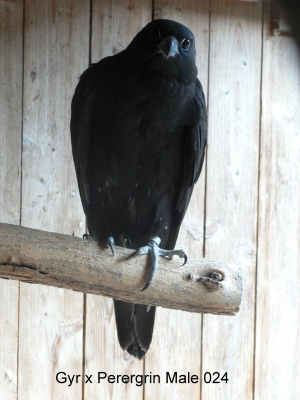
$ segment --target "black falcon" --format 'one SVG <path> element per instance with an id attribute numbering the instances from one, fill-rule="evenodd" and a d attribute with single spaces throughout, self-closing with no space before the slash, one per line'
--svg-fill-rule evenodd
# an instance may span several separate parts
<path id="1" fill-rule="evenodd" d="M 173 255 L 161 249 L 173 249 L 195 184 L 202 168 L 207 134 L 207 114 L 204 95 L 201 84 L 197 78 L 197 68 L 195 62 L 195 41 L 192 32 L 182 24 L 169 20 L 154 20 L 140 31 L 125 50 L 113 56 L 105 58 L 89 67 L 81 76 L 72 101 L 71 134 L 73 155 L 81 198 L 87 221 L 89 234 L 100 243 L 108 240 L 112 248 L 113 237 L 116 244 L 136 249 L 142 247 L 139 253 L 150 252 L 153 260 L 152 270 L 144 290 L 152 281 L 157 263 L 157 255 Z M 156 307 L 136 304 L 115 300 L 114 305 L 119 341 L 122 348 L 139 359 L 143 357 L 151 343 Z M 184 251 L 173 251 L 180 256 L 186 258 Z"/>

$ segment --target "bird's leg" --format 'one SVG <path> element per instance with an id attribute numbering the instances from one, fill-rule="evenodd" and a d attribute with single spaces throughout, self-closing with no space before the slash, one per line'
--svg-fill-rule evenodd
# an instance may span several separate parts
<path id="1" fill-rule="evenodd" d="M 155 273 L 158 265 L 158 256 L 164 256 L 172 259 L 174 255 L 178 255 L 180 258 L 184 258 L 183 266 L 187 261 L 187 257 L 186 253 L 182 250 L 167 250 L 159 248 L 159 245 L 161 241 L 160 237 L 155 236 L 151 238 L 146 246 L 141 247 L 128 257 L 127 259 L 140 255 L 145 254 L 149 254 L 151 258 L 151 268 L 149 276 L 145 285 L 141 290 L 142 291 L 146 290 L 151 284 L 154 278 Z"/>

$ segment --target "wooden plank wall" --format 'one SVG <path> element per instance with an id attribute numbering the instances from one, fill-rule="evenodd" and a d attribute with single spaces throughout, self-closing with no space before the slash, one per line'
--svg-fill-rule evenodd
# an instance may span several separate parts
<path id="1" fill-rule="evenodd" d="M 255 380 L 257 393 L 264 393 L 267 387 L 269 399 L 298 399 L 300 394 L 300 303 L 299 299 L 300 277 L 299 267 L 300 257 L 300 188 L 299 184 L 300 164 L 300 117 L 299 113 L 300 95 L 300 59 L 294 41 L 284 36 L 270 37 L 267 23 L 264 27 L 264 54 L 262 74 L 262 107 L 261 130 L 259 203 L 257 277 L 256 351 L 255 356 Z M 269 20 L 269 10 L 266 10 L 265 19 Z"/>
<path id="2" fill-rule="evenodd" d="M 253 3 L 225 2 L 220 0 L 212 3 L 210 42 L 210 61 L 209 104 L 210 117 L 209 132 L 208 164 L 206 202 L 206 230 L 205 253 L 206 257 L 230 260 L 243 267 L 245 283 L 243 306 L 237 318 L 231 319 L 209 315 L 204 315 L 203 330 L 203 371 L 218 371 L 222 376 L 226 371 L 231 379 L 230 385 L 203 385 L 203 394 L 205 399 L 217 399 L 234 398 L 248 400 L 252 399 L 253 373 L 255 279 L 257 200 L 260 108 L 261 35 L 262 23 L 262 9 Z"/>
<path id="3" fill-rule="evenodd" d="M 299 251 L 300 221 L 299 204 L 300 142 L 299 128 L 300 78 L 298 53 L 293 38 L 271 35 L 269 5 L 233 0 L 66 0 L 0 1 L 0 121 L 0 221 L 80 236 L 86 229 L 72 162 L 69 132 L 70 102 L 79 76 L 89 63 L 124 49 L 137 31 L 153 18 L 171 18 L 187 25 L 195 32 L 199 75 L 206 93 L 209 110 L 209 141 L 205 169 L 197 185 L 178 240 L 178 246 L 187 248 L 190 258 L 206 257 L 224 259 L 241 265 L 244 270 L 245 291 L 241 311 L 237 317 L 204 316 L 158 308 L 152 346 L 144 361 L 137 361 L 121 350 L 118 344 L 112 303 L 110 299 L 0 279 L 0 397 L 6 400 L 49 399 L 202 399 L 281 399 L 294 400 L 300 398 L 300 361 Z M 160 382 L 143 385 L 95 383 L 98 370 L 110 374 L 160 374 Z M 93 383 L 59 384 L 55 376 L 61 370 L 70 375 L 93 375 Z M 171 373 L 200 375 L 199 383 L 165 383 L 166 371 Z M 206 373 L 227 373 L 228 383 L 206 383 L 202 377 Z"/>
<path id="4" fill-rule="evenodd" d="M 24 4 L 24 66 L 23 89 L 23 129 L 21 225 L 46 230 L 78 235 L 84 233 L 85 221 L 79 199 L 71 152 L 69 134 L 70 100 L 80 72 L 85 68 L 88 55 L 89 37 L 89 2 L 78 0 L 62 0 L 41 2 L 28 0 Z M 68 387 L 54 384 L 57 371 L 72 371 L 76 374 L 82 374 L 83 336 L 83 294 L 53 288 L 20 283 L 19 318 L 18 399 L 28 399 L 33 396 L 40 399 L 82 399 L 82 389 L 79 384 Z"/>
<path id="5" fill-rule="evenodd" d="M 23 0 L 13 2 L 1 3 L 0 12 L 0 117 L 1 125 L 0 148 L 0 220 L 13 224 L 20 224 L 21 178 L 22 103 L 23 39 Z M 5 399 L 17 399 L 18 363 L 18 334 L 19 282 L 13 281 L 0 280 L 0 319 L 1 323 L 0 334 L 0 381 L 1 395 Z"/>

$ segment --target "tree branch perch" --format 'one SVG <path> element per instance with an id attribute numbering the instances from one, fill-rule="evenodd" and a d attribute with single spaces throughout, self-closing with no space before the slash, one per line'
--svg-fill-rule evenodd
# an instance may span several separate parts
<path id="1" fill-rule="evenodd" d="M 140 291 L 146 281 L 148 257 L 142 256 L 126 260 L 133 250 L 116 247 L 115 256 L 111 256 L 111 251 L 105 245 L 70 236 L 42 231 L 6 224 L 0 224 L 0 277 L 70 289 L 86 293 L 90 293 L 143 304 L 152 305 L 195 312 L 229 315 L 235 315 L 239 310 L 243 290 L 241 268 L 234 265 L 219 261 L 203 259 L 195 261 L 188 261 L 185 266 L 181 266 L 182 260 L 175 259 L 169 260 L 163 257 L 159 258 L 159 266 L 151 286 L 146 291 Z"/>

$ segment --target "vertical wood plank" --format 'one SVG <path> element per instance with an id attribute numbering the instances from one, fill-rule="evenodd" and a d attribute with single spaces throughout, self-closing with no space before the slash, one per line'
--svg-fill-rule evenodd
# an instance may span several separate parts
<path id="1" fill-rule="evenodd" d="M 92 62 L 97 62 L 103 58 L 117 53 L 125 49 L 134 37 L 147 23 L 151 21 L 152 13 L 152 0 L 148 0 L 141 2 L 137 0 L 93 0 L 92 21 L 92 52 L 91 56 Z"/>
<path id="2" fill-rule="evenodd" d="M 22 199 L 22 210 L 21 221 L 22 225 L 46 230 L 78 235 L 82 234 L 85 226 L 72 159 L 69 128 L 71 98 L 79 76 L 84 67 L 88 56 L 89 24 L 89 1 L 72 0 L 64 1 L 60 0 L 43 2 L 36 1 L 25 1 L 24 87 L 24 121 Z M 70 291 L 25 284 L 21 284 L 20 293 L 19 391 L 19 400 L 32 398 L 49 399 L 82 399 L 82 384 L 63 385 L 56 382 L 56 374 L 61 371 L 71 375 L 82 374 L 83 334 L 83 295 Z"/>
<path id="3" fill-rule="evenodd" d="M 144 370 L 144 362 L 135 359 L 121 349 L 118 341 L 112 300 L 98 296 L 87 295 L 85 349 L 85 373 L 89 375 L 102 370 L 108 374 L 120 375 L 142 375 Z M 151 20 L 152 10 L 152 0 L 142 2 L 135 0 L 94 0 L 92 12 L 92 48 L 91 61 L 96 62 L 102 58 L 116 53 L 126 48 L 137 32 Z M 122 384 L 111 384 L 106 381 L 100 384 L 84 385 L 84 399 L 100 398 L 111 399 L 143 399 L 143 386 L 138 386 L 134 383 Z"/>
<path id="4" fill-rule="evenodd" d="M 260 112 L 260 88 L 262 13 L 261 8 L 257 4 L 231 1 L 212 0 L 211 11 L 209 104 L 209 136 L 206 207 L 206 232 L 205 253 L 206 257 L 227 260 L 243 267 L 245 285 L 241 311 L 237 317 L 227 317 L 204 315 L 203 320 L 203 373 L 219 373 L 219 383 L 202 383 L 202 398 L 207 400 L 228 399 L 253 399 L 254 302 L 255 286 L 256 236 L 259 132 Z M 228 384 L 220 380 L 227 371 Z"/>
<path id="5" fill-rule="evenodd" d="M 257 291 L 257 308 L 255 374 L 255 399 L 297 399 L 300 395 L 300 362 L 300 310 L 299 299 L 300 277 L 299 267 L 300 253 L 300 210 L 299 205 L 300 191 L 299 184 L 300 162 L 300 119 L 299 115 L 300 89 L 299 53 L 294 38 L 270 35 L 270 13 L 266 4 L 263 49 L 262 112 L 261 139 L 259 201 L 259 226 L 258 233 L 259 241 Z"/>
<path id="6" fill-rule="evenodd" d="M 22 86 L 23 40 L 22 36 L 23 32 L 23 6 L 21 0 L 13 2 L 5 1 L 0 2 L 0 57 L 1 61 L 0 66 L 0 105 L 1 103 L 0 112 L 1 129 L 0 142 L 0 189 L 1 221 L 13 224 L 19 224 L 20 218 L 20 190 L 21 168 L 21 145 L 22 123 Z"/>
<path id="7" fill-rule="evenodd" d="M 0 103 L 0 119 L 1 123 L 0 134 L 0 221 L 19 225 L 20 217 L 20 209 L 21 147 L 22 123 L 22 80 L 23 58 L 23 1 L 18 0 L 13 2 L 9 1 L 1 1 L 0 6 Z M 0 377 L 1 397 L 10 400 L 17 399 L 17 365 L 18 343 L 18 315 L 19 283 L 15 281 L 0 280 L 0 319 L 1 323 L 0 338 Z"/>
<path id="8" fill-rule="evenodd" d="M 18 344 L 18 310 L 19 288 L 19 283 L 16 281 L 9 281 L 2 279 L 0 281 L 0 319 L 1 323 L 0 338 L 0 379 L 1 395 L 4 399 L 13 400 L 17 400 L 17 366 Z"/>
<path id="9" fill-rule="evenodd" d="M 85 68 L 88 51 L 89 29 L 89 1 L 70 0 L 66 1 L 59 0 L 52 2 L 37 3 L 30 1 L 25 2 L 24 107 L 23 168 L 22 224 L 32 226 L 51 231 L 58 231 L 78 235 L 84 230 L 85 222 L 80 200 L 72 157 L 69 126 L 71 102 L 74 90 L 81 72 Z"/>
<path id="10" fill-rule="evenodd" d="M 201 380 L 196 384 L 166 383 L 166 377 L 167 371 L 172 377 L 176 371 L 178 375 L 189 373 L 201 376 L 201 316 L 197 314 L 158 308 L 152 346 L 146 358 L 145 373 L 155 373 L 161 376 L 161 384 L 145 385 L 145 399 L 161 398 L 165 397 L 175 399 L 200 399 Z M 205 0 L 186 1 L 182 0 L 171 1 L 167 0 L 155 0 L 154 5 L 154 19 L 163 18 L 172 19 L 185 25 L 193 31 L 196 43 L 198 75 L 204 88 L 205 93 L 207 93 L 208 70 L 209 22 L 209 1 Z M 185 249 L 190 259 L 201 258 L 203 254 L 204 199 L 204 188 L 205 168 L 203 168 L 201 178 L 195 187 L 193 195 L 178 238 L 176 247 Z"/>

